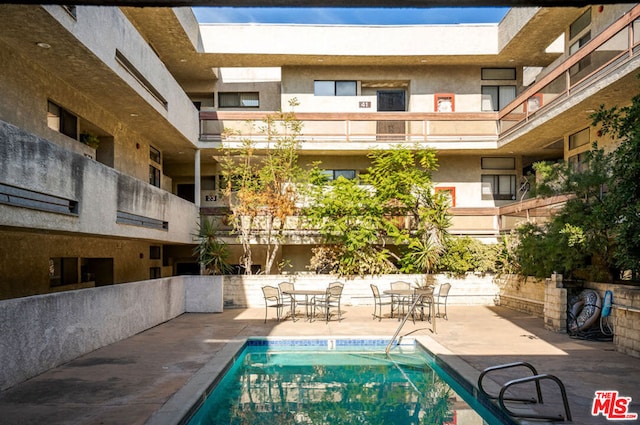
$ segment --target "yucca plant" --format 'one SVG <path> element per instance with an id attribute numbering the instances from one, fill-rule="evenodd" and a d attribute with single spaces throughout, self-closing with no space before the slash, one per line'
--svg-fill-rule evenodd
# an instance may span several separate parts
<path id="1" fill-rule="evenodd" d="M 198 225 L 198 232 L 196 236 L 201 240 L 194 250 L 194 253 L 198 258 L 199 263 L 204 267 L 208 274 L 220 275 L 224 274 L 228 274 L 232 271 L 232 267 L 228 262 L 229 252 L 225 243 L 219 240 L 216 235 L 216 229 L 211 221 L 203 217 Z"/>

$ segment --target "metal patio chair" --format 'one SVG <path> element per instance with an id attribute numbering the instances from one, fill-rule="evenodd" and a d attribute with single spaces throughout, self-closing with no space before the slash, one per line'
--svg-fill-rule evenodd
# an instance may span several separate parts
<path id="1" fill-rule="evenodd" d="M 439 286 L 438 291 L 434 295 L 434 304 L 437 309 L 436 315 L 445 319 L 448 320 L 447 313 L 447 302 L 449 291 L 451 287 L 451 283 L 444 283 Z M 444 315 L 441 316 L 440 311 L 440 305 L 444 305 Z"/>
<path id="2" fill-rule="evenodd" d="M 377 318 L 380 322 L 383 317 L 383 306 L 392 306 L 391 298 L 386 296 L 383 298 L 380 293 L 379 288 L 374 284 L 369 284 L 372 290 L 374 301 L 374 311 L 372 315 L 374 320 Z"/>
<path id="3" fill-rule="evenodd" d="M 406 296 L 392 295 L 391 300 L 391 317 L 393 317 L 395 311 L 397 311 L 398 315 L 404 314 L 405 308 L 409 308 L 411 304 L 412 297 L 408 295 Z M 404 290 L 408 291 L 411 290 L 411 284 L 407 282 L 403 281 L 395 281 L 390 284 L 390 288 L 393 290 Z"/>
<path id="4" fill-rule="evenodd" d="M 332 310 L 337 310 L 338 320 L 340 322 L 342 318 L 341 299 L 344 284 L 337 282 L 332 282 L 327 288 L 324 296 L 315 297 L 314 308 L 321 308 L 327 323 L 330 319 Z"/>
<path id="5" fill-rule="evenodd" d="M 266 323 L 268 314 L 268 308 L 275 308 L 277 320 L 280 321 L 282 313 L 283 305 L 281 295 L 278 287 L 272 286 L 263 286 L 262 289 L 264 297 L 265 305 L 265 316 L 264 323 Z"/>

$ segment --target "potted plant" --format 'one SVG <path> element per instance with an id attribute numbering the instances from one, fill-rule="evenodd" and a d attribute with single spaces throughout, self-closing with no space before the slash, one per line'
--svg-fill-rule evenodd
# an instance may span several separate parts
<path id="1" fill-rule="evenodd" d="M 84 144 L 95 149 L 97 149 L 99 145 L 100 141 L 98 137 L 94 134 L 89 132 L 85 132 L 80 134 L 80 141 Z"/>

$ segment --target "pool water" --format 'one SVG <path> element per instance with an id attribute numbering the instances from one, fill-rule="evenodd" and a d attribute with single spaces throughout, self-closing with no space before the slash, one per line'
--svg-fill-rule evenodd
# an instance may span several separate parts
<path id="1" fill-rule="evenodd" d="M 187 423 L 191 425 L 220 424 L 333 424 L 383 424 L 472 425 L 513 423 L 496 417 L 449 377 L 442 378 L 443 373 L 428 353 L 415 343 L 395 347 L 387 358 L 384 351 L 386 341 L 336 340 L 295 341 L 249 340 L 233 364 Z"/>

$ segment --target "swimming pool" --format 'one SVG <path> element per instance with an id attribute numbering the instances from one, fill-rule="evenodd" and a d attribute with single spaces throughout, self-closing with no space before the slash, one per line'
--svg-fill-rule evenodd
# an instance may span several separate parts
<path id="1" fill-rule="evenodd" d="M 515 424 L 489 402 L 484 403 L 476 399 L 449 374 L 445 373 L 432 356 L 413 340 L 407 340 L 392 350 L 389 358 L 383 352 L 389 340 L 381 339 L 247 339 L 243 348 L 223 376 L 215 382 L 210 392 L 182 422 L 189 425 L 230 424 L 399 424 L 457 425 L 496 424 Z"/>

